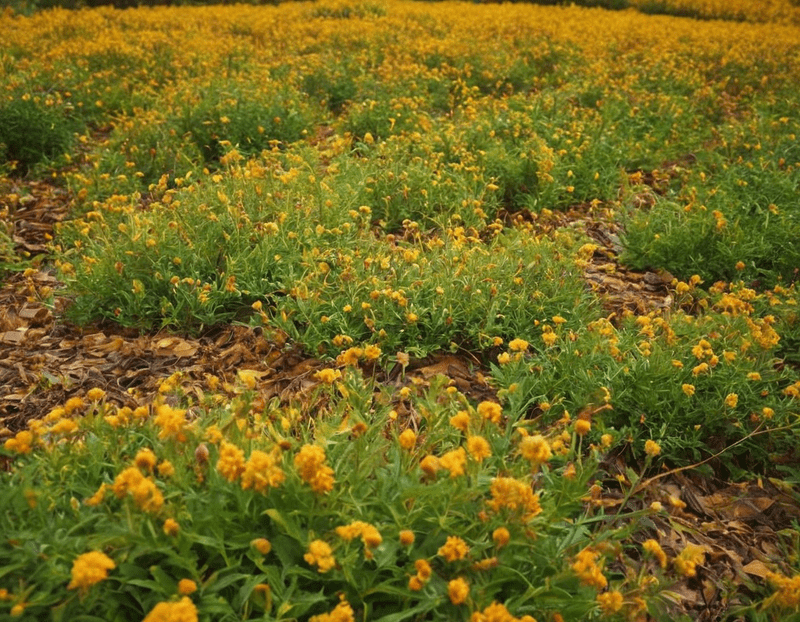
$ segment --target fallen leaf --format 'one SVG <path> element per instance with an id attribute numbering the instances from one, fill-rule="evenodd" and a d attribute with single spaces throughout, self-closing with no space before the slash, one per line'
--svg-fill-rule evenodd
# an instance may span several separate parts
<path id="1" fill-rule="evenodd" d="M 762 561 L 758 560 L 753 560 L 746 565 L 742 568 L 745 573 L 752 575 L 757 576 L 761 578 L 765 578 L 772 572 Z"/>

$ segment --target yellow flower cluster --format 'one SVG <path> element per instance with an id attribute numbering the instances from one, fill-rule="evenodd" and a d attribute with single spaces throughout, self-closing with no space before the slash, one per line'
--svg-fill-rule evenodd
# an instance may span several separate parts
<path id="1" fill-rule="evenodd" d="M 180 442 L 185 442 L 186 440 L 184 429 L 186 422 L 185 415 L 186 411 L 181 409 L 176 409 L 166 404 L 161 404 L 156 407 L 156 416 L 154 420 L 155 424 L 160 428 L 159 437 L 160 439 L 172 438 Z"/>
<path id="2" fill-rule="evenodd" d="M 305 444 L 294 458 L 294 465 L 298 473 L 303 480 L 310 485 L 313 491 L 319 493 L 326 493 L 333 489 L 334 481 L 334 473 L 333 469 L 325 464 L 326 457 L 323 449 L 319 446 Z"/>
<path id="3" fill-rule="evenodd" d="M 610 616 L 621 610 L 624 603 L 623 595 L 618 590 L 612 590 L 598 594 L 596 601 L 605 615 Z"/>
<path id="4" fill-rule="evenodd" d="M 408 586 L 411 591 L 420 591 L 430 579 L 432 575 L 432 568 L 426 559 L 419 559 L 415 561 L 415 566 L 416 574 L 410 577 Z"/>
<path id="5" fill-rule="evenodd" d="M 502 416 L 502 409 L 501 405 L 495 402 L 487 401 L 483 401 L 478 405 L 477 410 L 478 414 L 486 420 L 493 422 L 491 423 L 499 424 Z"/>
<path id="6" fill-rule="evenodd" d="M 551 447 L 547 440 L 542 436 L 537 434 L 532 436 L 524 436 L 520 443 L 520 452 L 525 459 L 529 461 L 534 469 L 538 469 L 540 465 L 551 459 L 552 455 Z"/>
<path id="7" fill-rule="evenodd" d="M 680 574 L 687 577 L 693 577 L 697 575 L 696 567 L 704 562 L 706 550 L 706 547 L 699 545 L 689 544 L 673 559 L 673 565 L 676 571 Z"/>
<path id="8" fill-rule="evenodd" d="M 457 536 L 448 536 L 446 542 L 438 550 L 438 555 L 445 558 L 446 561 L 451 562 L 464 559 L 469 553 L 470 548 L 464 540 Z"/>
<path id="9" fill-rule="evenodd" d="M 31 452 L 34 439 L 33 434 L 28 430 L 22 430 L 16 434 L 13 438 L 7 439 L 4 444 L 4 448 L 9 451 L 14 451 L 20 454 L 27 454 Z"/>
<path id="10" fill-rule="evenodd" d="M 781 607 L 797 610 L 800 606 L 800 573 L 791 577 L 787 577 L 778 573 L 768 573 L 767 578 L 774 587 L 776 591 L 772 598 L 772 603 Z"/>
<path id="11" fill-rule="evenodd" d="M 122 498 L 130 494 L 137 506 L 145 512 L 154 513 L 159 511 L 163 505 L 164 501 L 163 495 L 153 480 L 149 477 L 145 477 L 136 466 L 131 466 L 122 471 L 115 479 L 112 489 L 117 498 Z"/>
<path id="12" fill-rule="evenodd" d="M 653 539 L 648 539 L 643 544 L 643 549 L 655 557 L 662 569 L 667 567 L 668 560 L 667 556 L 658 542 Z"/>
<path id="13" fill-rule="evenodd" d="M 453 478 L 464 474 L 467 460 L 467 454 L 463 447 L 458 447 L 457 449 L 449 451 L 442 455 L 439 461 L 439 465 L 443 468 L 449 471 L 450 477 Z"/>
<path id="14" fill-rule="evenodd" d="M 469 585 L 466 580 L 461 577 L 459 577 L 448 582 L 448 595 L 451 602 L 455 605 L 460 605 L 466 602 L 469 592 Z"/>
<path id="15" fill-rule="evenodd" d="M 711 19 L 723 19 L 739 21 L 762 22 L 774 22 L 800 24 L 800 11 L 795 3 L 790 0 L 660 0 L 659 5 L 664 13 L 680 15 L 687 15 Z M 647 0 L 630 0 L 633 6 L 646 8 L 653 5 Z"/>
<path id="16" fill-rule="evenodd" d="M 309 622 L 355 622 L 354 612 L 352 608 L 346 600 L 343 599 L 331 612 L 314 616 L 309 619 Z"/>
<path id="17" fill-rule="evenodd" d="M 116 567 L 115 562 L 102 552 L 96 551 L 92 551 L 81 555 L 74 560 L 71 572 L 71 580 L 67 587 L 69 589 L 77 589 L 84 593 L 92 586 L 108 577 L 108 571 Z"/>
<path id="18" fill-rule="evenodd" d="M 336 561 L 333 555 L 332 548 L 325 541 L 317 539 L 312 541 L 309 545 L 308 550 L 304 555 L 304 559 L 308 564 L 317 566 L 319 573 L 325 573 L 332 569 L 336 566 Z"/>
<path id="19" fill-rule="evenodd" d="M 198 612 L 196 607 L 192 601 L 188 596 L 183 596 L 178 602 L 163 602 L 159 603 L 148 613 L 142 622 L 198 622 Z"/>
<path id="20" fill-rule="evenodd" d="M 335 530 L 337 534 L 346 541 L 350 541 L 359 536 L 366 547 L 374 548 L 380 545 L 382 541 L 382 537 L 378 530 L 371 524 L 361 521 L 355 521 L 347 525 L 337 527 Z"/>
<path id="21" fill-rule="evenodd" d="M 529 615 L 525 615 L 519 618 L 513 616 L 503 604 L 494 602 L 481 611 L 474 611 L 470 617 L 470 622 L 536 622 L 536 619 Z"/>
<path id="22" fill-rule="evenodd" d="M 488 503 L 489 507 L 496 513 L 506 509 L 519 518 L 522 522 L 526 522 L 542 512 L 538 495 L 534 493 L 530 484 L 512 477 L 497 477 L 492 480 L 490 489 L 491 499 Z"/>
<path id="23" fill-rule="evenodd" d="M 265 493 L 269 488 L 275 488 L 281 485 L 285 480 L 286 476 L 280 465 L 280 449 L 276 448 L 270 453 L 258 450 L 252 451 L 245 465 L 241 475 L 241 485 L 244 490 L 251 489 L 257 492 Z"/>
<path id="24" fill-rule="evenodd" d="M 492 456 L 491 448 L 488 442 L 484 437 L 477 435 L 472 435 L 467 438 L 467 449 L 473 460 L 480 462 Z"/>
<path id="25" fill-rule="evenodd" d="M 607 586 L 608 582 L 602 571 L 602 567 L 597 563 L 601 553 L 590 547 L 586 547 L 578 553 L 572 565 L 572 568 L 582 583 L 597 588 L 598 590 L 603 589 Z"/>
<path id="26" fill-rule="evenodd" d="M 236 481 L 245 470 L 244 450 L 227 441 L 221 441 L 219 452 L 219 457 L 216 466 L 218 472 L 226 479 L 231 482 Z"/>

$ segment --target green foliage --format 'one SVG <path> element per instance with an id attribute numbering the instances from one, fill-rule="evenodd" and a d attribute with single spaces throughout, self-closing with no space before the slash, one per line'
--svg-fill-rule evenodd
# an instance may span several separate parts
<path id="1" fill-rule="evenodd" d="M 73 143 L 73 135 L 76 125 L 71 114 L 69 106 L 57 103 L 55 99 L 48 96 L 12 96 L 0 101 L 0 162 L 14 162 L 18 173 L 25 174 L 34 166 L 46 160 L 56 158 L 65 154 Z"/>
<path id="2" fill-rule="evenodd" d="M 199 403 L 191 426 L 182 410 L 156 403 L 151 417 L 147 408 L 115 410 L 101 402 L 67 403 L 39 426 L 29 446 L 20 435 L 2 449 L 14 462 L 4 482 L 9 501 L 0 521 L 8 546 L 0 548 L 2 609 L 20 605 L 26 620 L 53 614 L 62 618 L 141 619 L 156 606 L 188 594 L 201 619 L 303 619 L 332 610 L 343 598 L 359 616 L 379 620 L 453 620 L 500 602 L 516 615 L 546 616 L 557 611 L 583 621 L 597 618 L 596 590 L 579 576 L 642 595 L 641 588 L 609 568 L 603 576 L 603 560 L 628 531 L 614 527 L 597 540 L 589 536 L 590 523 L 603 517 L 585 513 L 579 500 L 594 473 L 601 454 L 596 451 L 574 463 L 579 438 L 565 429 L 552 435 L 572 437 L 572 446 L 532 464 L 517 432 L 525 422 L 487 416 L 438 380 L 420 396 L 383 394 L 375 404 L 374 386 L 348 368 L 340 379 L 317 387 L 311 401 L 288 408 L 271 403 L 263 414 L 254 414 L 246 381 L 227 409 Z M 113 562 L 107 576 L 81 574 L 74 560 L 91 551 L 101 552 Z M 400 398 L 423 412 L 416 435 L 397 418 L 388 401 Z M 268 458 L 270 485 L 252 479 L 257 452 Z M 452 581 L 467 581 L 468 599 L 463 606 L 449 592 Z M 581 551 L 593 560 L 578 573 L 570 566 Z M 468 435 L 449 420 L 458 414 L 468 422 Z M 177 376 L 164 383 L 165 394 L 181 386 Z M 487 443 L 479 454 L 467 439 L 479 437 Z M 326 543 L 330 557 L 322 555 L 312 542 Z M 438 467 L 422 461 L 428 455 L 438 456 Z M 302 462 L 311 454 L 325 462 Z M 511 488 L 499 489 L 498 477 Z"/>

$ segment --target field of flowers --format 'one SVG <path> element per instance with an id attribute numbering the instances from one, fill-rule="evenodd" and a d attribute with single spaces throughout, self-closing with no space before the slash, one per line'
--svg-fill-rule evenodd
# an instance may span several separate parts
<path id="1" fill-rule="evenodd" d="M 14 255 L 14 210 L 21 197 L 6 193 L 0 231 L 0 275 L 52 266 L 64 286 L 67 320 L 197 336 L 221 324 L 253 325 L 276 347 L 301 350 L 313 363 L 302 394 L 264 399 L 263 374 L 244 369 L 197 384 L 176 372 L 134 408 L 115 404 L 100 387 L 76 394 L 18 430 L 0 426 L 0 619 L 45 620 L 530 621 L 692 619 L 784 620 L 799 614 L 800 564 L 796 521 L 784 520 L 769 551 L 741 553 L 727 576 L 709 570 L 723 555 L 711 536 L 687 527 L 685 498 L 658 482 L 689 467 L 709 479 L 765 482 L 799 500 L 800 333 L 797 285 L 800 263 L 800 21 L 791 2 L 643 1 L 624 11 L 558 6 L 325 0 L 278 5 L 66 10 L 0 16 L 0 171 L 4 181 L 45 178 L 69 190 L 71 215 L 57 228 L 48 253 L 33 260 Z M 670 289 L 669 305 L 648 310 L 612 307 L 588 285 L 584 271 L 599 263 L 610 277 L 633 269 L 657 277 Z M 406 371 L 445 352 L 469 361 L 493 397 L 475 402 L 443 374 L 423 380 Z"/>

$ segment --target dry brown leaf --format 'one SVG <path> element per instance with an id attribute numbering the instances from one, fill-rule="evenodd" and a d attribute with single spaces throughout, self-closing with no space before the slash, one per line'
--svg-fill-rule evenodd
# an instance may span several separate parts
<path id="1" fill-rule="evenodd" d="M 752 575 L 757 576 L 763 579 L 766 578 L 772 571 L 761 561 L 756 559 L 741 568 L 746 573 Z"/>

